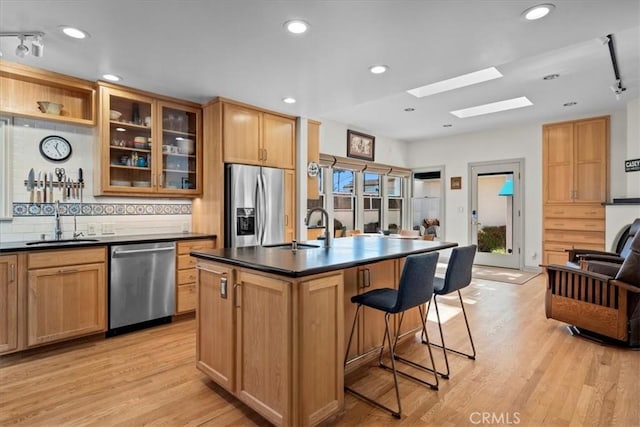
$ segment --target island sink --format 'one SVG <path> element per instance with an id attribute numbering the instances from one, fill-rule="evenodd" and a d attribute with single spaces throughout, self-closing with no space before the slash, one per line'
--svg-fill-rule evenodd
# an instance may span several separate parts
<path id="1" fill-rule="evenodd" d="M 60 240 L 42 240 L 26 242 L 25 244 L 29 246 L 34 245 L 64 245 L 77 243 L 92 242 L 98 242 L 98 239 L 62 239 Z"/>

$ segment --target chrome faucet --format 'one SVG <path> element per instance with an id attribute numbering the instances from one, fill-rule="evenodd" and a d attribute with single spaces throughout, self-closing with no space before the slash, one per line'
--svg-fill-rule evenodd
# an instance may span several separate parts
<path id="1" fill-rule="evenodd" d="M 54 219 L 55 217 L 54 226 L 54 239 L 57 240 L 61 240 L 63 232 L 62 233 L 61 219 L 59 211 L 59 201 L 56 201 L 55 205 L 54 206 Z"/>
<path id="2" fill-rule="evenodd" d="M 308 225 L 310 217 L 312 213 L 318 211 L 322 213 L 324 218 L 325 229 L 324 236 L 325 236 L 324 243 L 324 247 L 327 248 L 331 246 L 330 237 L 331 239 L 331 234 L 329 226 L 329 216 L 327 211 L 323 208 L 319 207 L 315 207 L 308 211 L 307 216 L 305 220 L 305 224 Z"/>

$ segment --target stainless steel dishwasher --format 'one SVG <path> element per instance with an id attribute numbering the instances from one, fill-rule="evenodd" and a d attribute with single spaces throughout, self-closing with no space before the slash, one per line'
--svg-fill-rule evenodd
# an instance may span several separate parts
<path id="1" fill-rule="evenodd" d="M 170 322 L 174 312 L 175 300 L 175 242 L 156 242 L 150 243 L 130 244 L 111 246 L 110 251 L 109 321 L 109 329 L 106 336 L 110 336 L 136 329 L 157 324 Z"/>

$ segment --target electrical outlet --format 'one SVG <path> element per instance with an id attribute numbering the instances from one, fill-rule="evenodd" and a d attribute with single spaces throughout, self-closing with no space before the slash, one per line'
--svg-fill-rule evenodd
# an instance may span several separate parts
<path id="1" fill-rule="evenodd" d="M 103 223 L 102 226 L 102 234 L 115 234 L 114 229 L 114 224 L 112 223 Z"/>
<path id="2" fill-rule="evenodd" d="M 188 233 L 190 231 L 189 228 L 189 223 L 187 222 L 183 222 L 181 226 L 181 229 L 183 233 Z"/>
<path id="3" fill-rule="evenodd" d="M 87 235 L 96 235 L 97 233 L 97 224 L 95 223 L 88 223 L 87 226 Z"/>

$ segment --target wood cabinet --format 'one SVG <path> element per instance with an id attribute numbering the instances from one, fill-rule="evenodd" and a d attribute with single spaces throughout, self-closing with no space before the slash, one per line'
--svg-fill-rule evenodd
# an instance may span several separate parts
<path id="1" fill-rule="evenodd" d="M 96 190 L 97 194 L 116 195 L 191 197 L 200 196 L 202 189 L 202 169 L 201 110 L 198 105 L 165 98 L 155 95 L 119 87 L 100 82 L 100 155 L 97 159 L 96 170 L 100 172 Z"/>
<path id="2" fill-rule="evenodd" d="M 311 162 L 319 163 L 319 157 L 320 123 L 309 119 L 307 129 L 307 165 Z M 319 191 L 318 180 L 321 176 L 311 177 L 307 175 L 307 199 L 315 200 L 319 199 Z"/>
<path id="3" fill-rule="evenodd" d="M 45 70 L 0 60 L 0 112 L 35 119 L 69 123 L 74 125 L 95 126 L 96 122 L 96 85 L 92 82 L 79 79 Z M 63 105 L 60 114 L 50 114 L 40 111 L 38 102 L 42 101 L 57 103 Z"/>
<path id="4" fill-rule="evenodd" d="M 296 234 L 295 207 L 296 193 L 295 170 L 285 170 L 285 184 L 284 188 L 285 204 L 285 214 L 284 218 L 285 234 L 285 241 L 290 242 L 295 239 Z"/>
<path id="5" fill-rule="evenodd" d="M 104 331 L 106 327 L 107 290 L 106 283 L 106 247 L 90 248 L 33 252 L 28 255 L 27 310 L 27 346 L 34 346 Z"/>
<path id="6" fill-rule="evenodd" d="M 198 307 L 197 312 L 197 368 L 275 425 L 283 426 L 315 425 L 339 412 L 343 405 L 343 346 L 342 341 L 344 320 L 342 315 L 343 287 L 342 272 L 334 272 L 296 279 L 280 277 L 243 268 L 231 268 L 227 265 L 199 259 L 197 266 Z"/>
<path id="7" fill-rule="evenodd" d="M 197 335 L 196 356 L 196 367 L 203 372 L 221 386 L 233 394 L 235 390 L 235 343 L 234 278 L 232 269 L 217 264 L 205 263 L 199 263 L 197 269 L 198 297 L 196 315 L 197 322 L 196 331 Z"/>
<path id="8" fill-rule="evenodd" d="M 16 350 L 18 345 L 18 286 L 17 255 L 5 255 L 0 257 L 0 354 Z"/>
<path id="9" fill-rule="evenodd" d="M 264 111 L 231 101 L 225 100 L 222 107 L 223 119 L 223 159 L 225 163 L 236 163 L 256 165 L 287 169 L 295 169 L 295 118 Z"/>
<path id="10" fill-rule="evenodd" d="M 177 242 L 176 279 L 176 301 L 175 314 L 182 314 L 194 311 L 196 308 L 196 260 L 188 254 L 195 250 L 214 248 L 216 242 L 212 239 L 195 239 L 193 240 L 181 240 Z"/>
<path id="11" fill-rule="evenodd" d="M 601 204 L 607 200 L 609 149 L 609 117 L 598 117 L 582 120 L 543 125 L 543 264 L 563 264 L 568 260 L 566 249 L 581 248 L 604 250 L 605 236 L 605 210 Z"/>

